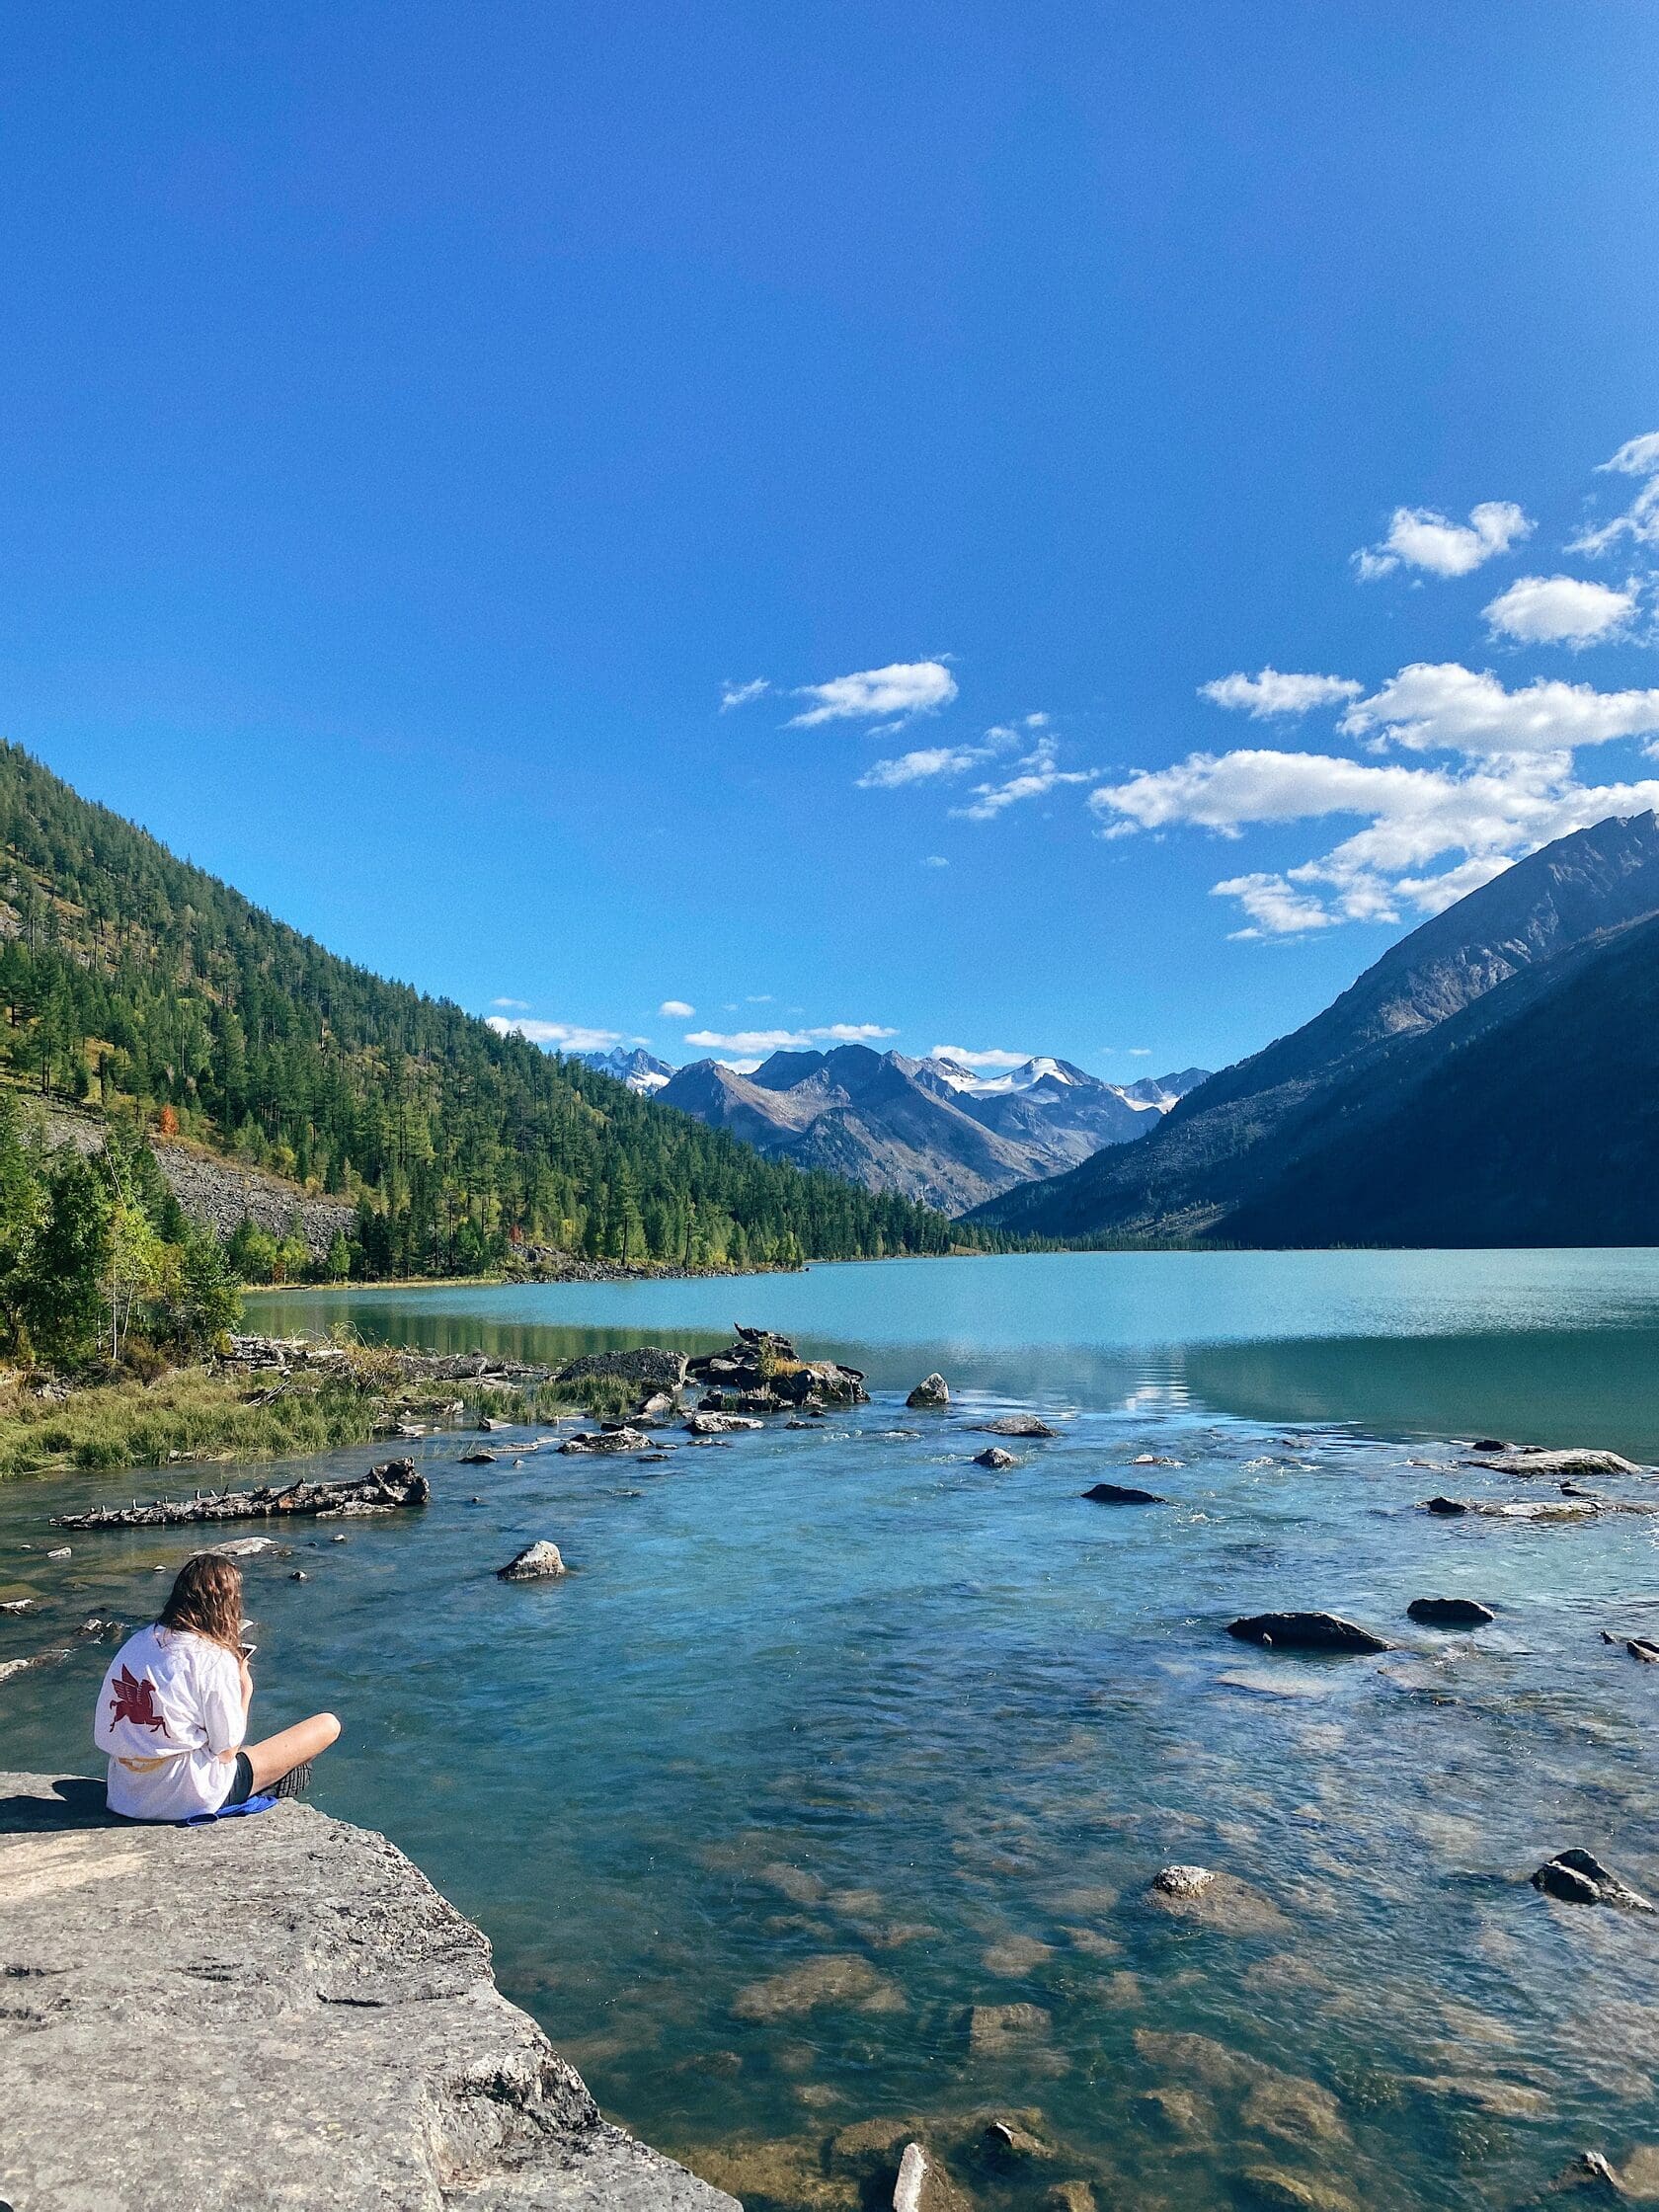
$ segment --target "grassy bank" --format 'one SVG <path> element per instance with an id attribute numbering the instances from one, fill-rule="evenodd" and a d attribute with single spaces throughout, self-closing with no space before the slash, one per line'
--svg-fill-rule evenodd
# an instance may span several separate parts
<path id="1" fill-rule="evenodd" d="M 41 1398 L 22 1376 L 0 1384 L 0 1476 L 56 1470 L 110 1471 L 295 1458 L 385 1438 L 389 1453 L 398 1449 L 385 1430 L 396 1420 L 432 1423 L 482 1416 L 526 1420 L 578 1409 L 613 1418 L 633 1405 L 635 1394 L 602 1378 L 575 1393 L 553 1382 L 517 1387 L 402 1381 L 396 1377 L 395 1355 L 363 1349 L 348 1365 L 318 1374 L 298 1370 L 280 1382 L 208 1366 L 173 1370 L 154 1382 L 123 1379 L 71 1389 L 63 1398 Z"/>

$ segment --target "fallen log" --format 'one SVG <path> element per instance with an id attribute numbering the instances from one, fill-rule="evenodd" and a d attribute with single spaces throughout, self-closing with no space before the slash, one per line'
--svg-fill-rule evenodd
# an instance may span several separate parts
<path id="1" fill-rule="evenodd" d="M 301 1477 L 284 1486 L 269 1484 L 245 1491 L 224 1491 L 188 1499 L 162 1500 L 58 1517 L 55 1524 L 69 1530 L 88 1531 L 192 1526 L 229 1521 L 283 1518 L 329 1518 L 376 1514 L 428 1504 L 431 1493 L 429 1479 L 407 1459 L 384 1462 L 361 1477 L 309 1482 Z"/>

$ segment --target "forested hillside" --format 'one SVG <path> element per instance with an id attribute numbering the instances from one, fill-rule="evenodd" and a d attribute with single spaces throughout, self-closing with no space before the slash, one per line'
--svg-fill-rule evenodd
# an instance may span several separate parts
<path id="1" fill-rule="evenodd" d="M 106 809 L 87 802 L 19 748 L 0 744 L 0 1039 L 14 1080 L 36 1093 L 109 1110 L 133 1105 L 163 1131 L 193 1138 L 356 1204 L 353 1271 L 373 1276 L 478 1272 L 524 1245 L 546 1244 L 595 1258 L 719 1266 L 943 1251 L 966 1236 L 928 1209 L 773 1161 L 575 1061 L 553 1058 L 445 1002 L 366 973 L 284 925 Z"/>

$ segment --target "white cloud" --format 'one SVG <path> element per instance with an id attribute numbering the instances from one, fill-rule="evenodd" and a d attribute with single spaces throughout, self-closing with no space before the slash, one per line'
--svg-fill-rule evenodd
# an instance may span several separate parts
<path id="1" fill-rule="evenodd" d="M 1200 695 L 1224 708 L 1246 712 L 1254 719 L 1303 714 L 1316 707 L 1331 705 L 1360 696 L 1365 685 L 1353 679 L 1319 674 L 1282 672 L 1268 666 L 1252 677 L 1239 672 L 1200 685 Z"/>
<path id="2" fill-rule="evenodd" d="M 1482 610 L 1493 631 L 1526 643 L 1562 643 L 1576 648 L 1618 636 L 1627 625 L 1638 603 L 1636 588 L 1619 589 L 1558 574 L 1548 578 L 1524 576 Z"/>
<path id="3" fill-rule="evenodd" d="M 766 694 L 771 687 L 768 678 L 757 677 L 744 682 L 725 681 L 721 688 L 720 709 L 722 713 L 749 704 Z"/>
<path id="4" fill-rule="evenodd" d="M 529 1002 L 507 996 L 497 996 L 490 1001 L 491 1005 L 496 1008 L 519 1011 L 527 1011 Z"/>
<path id="5" fill-rule="evenodd" d="M 660 1016 L 672 1019 L 692 1018 L 695 1013 L 694 1005 L 679 999 L 670 998 L 663 1001 L 658 1010 Z"/>
<path id="6" fill-rule="evenodd" d="M 949 868 L 950 861 L 944 856 L 936 854 L 930 854 L 923 857 L 920 866 L 932 870 Z"/>
<path id="7" fill-rule="evenodd" d="M 782 1050 L 806 1050 L 822 1044 L 867 1043 L 897 1035 L 896 1029 L 872 1023 L 838 1023 L 800 1029 L 746 1030 L 726 1033 L 705 1030 L 686 1034 L 685 1043 L 711 1053 L 733 1053 L 747 1056 L 763 1055 Z"/>
<path id="8" fill-rule="evenodd" d="M 957 685 L 948 669 L 937 660 L 899 664 L 833 678 L 824 683 L 799 687 L 796 695 L 816 702 L 791 720 L 790 727 L 811 727 L 841 719 L 875 719 L 896 716 L 904 718 L 940 709 L 957 697 Z"/>
<path id="9" fill-rule="evenodd" d="M 952 811 L 972 821 L 989 821 L 1014 803 L 1044 795 L 1060 786 L 1092 784 L 1098 774 L 1097 770 L 1063 771 L 1058 768 L 1058 749 L 1054 739 L 1040 736 L 1033 750 L 1018 762 L 1016 772 L 1001 783 L 988 783 L 977 786 L 974 804 Z"/>
<path id="10" fill-rule="evenodd" d="M 1370 581 L 1404 565 L 1446 578 L 1462 577 L 1530 535 L 1534 526 L 1519 506 L 1510 502 L 1486 502 L 1472 508 L 1467 524 L 1461 524 L 1432 510 L 1401 507 L 1393 512 L 1388 534 L 1380 544 L 1360 551 L 1353 557 L 1361 580 Z"/>
<path id="11" fill-rule="evenodd" d="M 622 1042 L 621 1033 L 609 1030 L 541 1020 L 489 1016 L 488 1025 L 502 1035 L 514 1034 L 546 1048 L 572 1054 L 593 1051 L 606 1051 Z"/>
<path id="12" fill-rule="evenodd" d="M 940 1044 L 931 1048 L 929 1057 L 949 1061 L 970 1068 L 1006 1069 L 1024 1066 L 1033 1056 L 1028 1053 L 997 1049 L 971 1051 L 956 1046 Z"/>
<path id="13" fill-rule="evenodd" d="M 1516 755 L 1462 769 L 1363 763 L 1323 754 L 1249 750 L 1219 756 L 1197 754 L 1166 770 L 1143 773 L 1093 793 L 1089 804 L 1110 821 L 1154 831 L 1187 823 L 1235 836 L 1246 826 L 1350 816 L 1365 825 L 1322 856 L 1277 875 L 1255 873 L 1227 878 L 1217 891 L 1240 901 L 1257 934 L 1296 934 L 1347 920 L 1398 921 L 1406 910 L 1431 913 L 1540 844 L 1612 816 L 1636 814 L 1659 804 L 1659 780 L 1590 787 L 1575 782 L 1568 752 Z M 1454 866 L 1428 874 L 1432 863 L 1453 856 Z"/>
<path id="14" fill-rule="evenodd" d="M 914 750 L 901 756 L 877 760 L 856 781 L 856 788 L 881 790 L 894 789 L 921 781 L 959 774 L 992 756 L 988 748 L 940 748 Z"/>
<path id="15" fill-rule="evenodd" d="M 1659 545 L 1659 431 L 1629 438 L 1608 462 L 1601 464 L 1598 473 L 1616 473 L 1645 479 L 1626 512 L 1598 528 L 1588 529 L 1570 542 L 1568 550 L 1600 555 L 1625 536 L 1640 544 Z"/>
<path id="16" fill-rule="evenodd" d="M 1340 723 L 1343 734 L 1401 745 L 1415 750 L 1450 750 L 1472 753 L 1550 752 L 1659 731 L 1659 689 L 1601 692 L 1589 685 L 1542 678 L 1511 693 L 1491 672 L 1477 672 L 1455 664 L 1414 664 L 1401 671 L 1371 697 L 1352 704 Z"/>

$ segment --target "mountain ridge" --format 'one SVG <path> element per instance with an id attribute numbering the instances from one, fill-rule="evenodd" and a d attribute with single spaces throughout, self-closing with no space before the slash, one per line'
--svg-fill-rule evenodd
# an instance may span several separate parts
<path id="1" fill-rule="evenodd" d="M 1135 1156 L 1104 1153 L 1067 1173 L 1016 1190 L 976 1210 L 971 1219 L 1013 1232 L 1074 1239 L 1091 1237 L 1278 1242 L 1293 1230 L 1310 1240 L 1377 1241 L 1355 1198 L 1335 1203 L 1337 1135 L 1352 1146 L 1384 1106 L 1416 1091 L 1432 1116 L 1433 1087 L 1448 1058 L 1552 995 L 1554 982 L 1591 971 L 1621 937 L 1659 910 L 1659 825 L 1650 813 L 1608 820 L 1553 841 L 1401 939 L 1311 1021 L 1188 1092 Z M 1305 1160 L 1323 1153 L 1326 1191 L 1316 1236 L 1308 1200 L 1290 1204 L 1289 1190 Z M 1410 1172 L 1411 1148 L 1396 1126 L 1388 1142 L 1396 1172 Z"/>
<path id="2" fill-rule="evenodd" d="M 825 1168 L 873 1190 L 892 1190 L 950 1214 L 959 1214 L 1000 1192 L 1090 1156 L 1102 1146 L 1137 1142 L 1158 1123 L 1182 1084 L 1199 1070 L 1143 1080 L 1139 1097 L 1066 1062 L 1042 1056 L 990 1076 L 939 1054 L 919 1060 L 855 1044 L 825 1051 L 781 1049 L 747 1074 L 713 1059 L 687 1064 L 658 1094 L 662 1102 L 730 1131 L 767 1155 Z"/>

